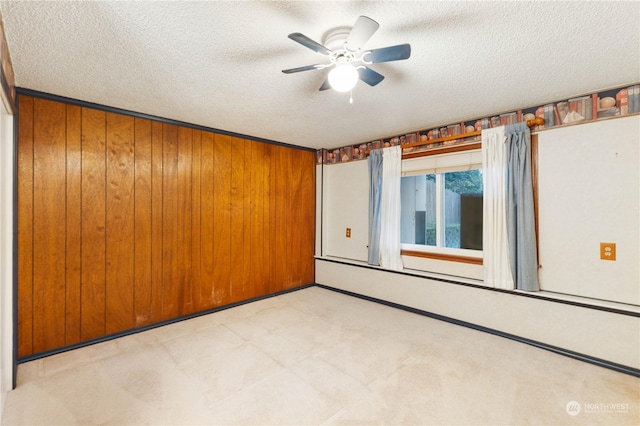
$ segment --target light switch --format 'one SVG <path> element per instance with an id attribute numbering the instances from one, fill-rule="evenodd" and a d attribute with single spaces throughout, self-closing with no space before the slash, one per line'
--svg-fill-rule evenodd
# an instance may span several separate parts
<path id="1" fill-rule="evenodd" d="M 351 237 L 351 228 L 346 228 L 346 237 L 349 238 Z"/>
<path id="2" fill-rule="evenodd" d="M 600 258 L 603 260 L 608 260 L 615 261 L 616 259 L 616 244 L 614 243 L 600 243 Z"/>

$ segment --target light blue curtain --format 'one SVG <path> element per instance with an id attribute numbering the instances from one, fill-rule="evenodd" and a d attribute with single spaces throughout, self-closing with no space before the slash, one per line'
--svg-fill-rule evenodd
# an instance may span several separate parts
<path id="1" fill-rule="evenodd" d="M 381 148 L 377 150 L 372 150 L 368 159 L 369 181 L 370 179 L 369 192 L 369 208 L 368 261 L 369 264 L 379 266 L 380 250 L 381 216 L 382 181 L 383 163 L 383 152 Z"/>
<path id="2" fill-rule="evenodd" d="M 506 126 L 507 172 L 506 204 L 507 208 L 506 215 L 510 265 L 516 289 L 528 291 L 539 291 L 537 250 L 535 228 L 531 166 L 531 149 L 530 130 L 526 123 L 518 123 Z"/>

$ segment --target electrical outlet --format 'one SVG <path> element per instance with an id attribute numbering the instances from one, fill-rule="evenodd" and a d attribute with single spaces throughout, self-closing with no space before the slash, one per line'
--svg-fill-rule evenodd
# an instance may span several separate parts
<path id="1" fill-rule="evenodd" d="M 346 228 L 346 237 L 349 238 L 351 237 L 351 228 Z"/>
<path id="2" fill-rule="evenodd" d="M 600 243 L 600 259 L 605 260 L 615 261 L 616 259 L 616 244 L 614 243 Z"/>

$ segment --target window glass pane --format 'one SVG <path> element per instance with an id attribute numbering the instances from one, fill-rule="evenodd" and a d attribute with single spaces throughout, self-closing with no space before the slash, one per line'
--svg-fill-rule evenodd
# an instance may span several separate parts
<path id="1" fill-rule="evenodd" d="M 482 250 L 482 196 L 483 192 L 482 179 L 482 173 L 480 169 L 447 173 L 443 174 L 444 184 L 442 210 L 444 221 L 444 247 Z"/>
<path id="2" fill-rule="evenodd" d="M 401 182 L 401 243 L 418 244 L 432 246 L 436 246 L 436 197 L 435 174 L 402 177 Z"/>

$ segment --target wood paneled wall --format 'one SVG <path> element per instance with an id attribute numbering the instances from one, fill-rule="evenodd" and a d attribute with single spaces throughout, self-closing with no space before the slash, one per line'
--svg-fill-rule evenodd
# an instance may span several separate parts
<path id="1" fill-rule="evenodd" d="M 313 152 L 254 141 L 22 95 L 19 100 L 18 157 L 18 357 L 35 354 L 313 282 L 315 161 Z"/>

